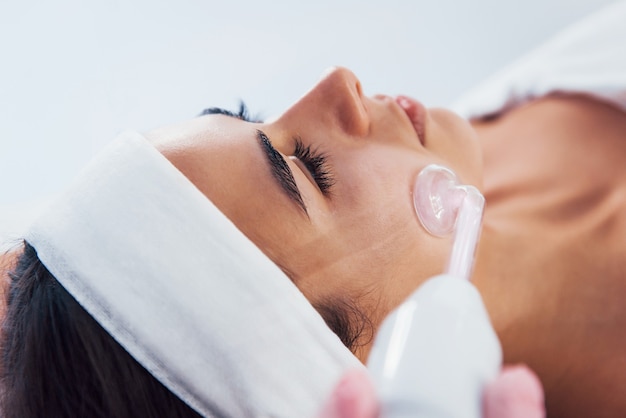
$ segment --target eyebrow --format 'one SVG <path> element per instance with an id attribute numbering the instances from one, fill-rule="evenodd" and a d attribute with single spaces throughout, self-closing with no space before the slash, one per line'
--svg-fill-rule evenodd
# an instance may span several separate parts
<path id="1" fill-rule="evenodd" d="M 262 130 L 257 130 L 257 139 L 263 150 L 271 169 L 274 178 L 280 187 L 285 193 L 304 213 L 308 217 L 308 213 L 307 208 L 303 200 L 294 178 L 292 172 L 283 156 L 275 149 L 267 135 Z"/>

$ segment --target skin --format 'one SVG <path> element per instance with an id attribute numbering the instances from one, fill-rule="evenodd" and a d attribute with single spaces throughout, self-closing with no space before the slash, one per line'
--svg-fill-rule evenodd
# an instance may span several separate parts
<path id="1" fill-rule="evenodd" d="M 446 110 L 430 110 L 425 118 L 424 145 L 420 142 L 417 132 L 403 108 L 393 98 L 385 96 L 364 97 L 358 80 L 353 73 L 343 68 L 336 68 L 327 72 L 316 86 L 276 119 L 265 123 L 249 123 L 223 115 L 204 116 L 183 124 L 149 133 L 148 137 L 165 156 L 189 178 L 254 242 L 274 261 L 283 268 L 313 304 L 336 297 L 354 299 L 377 327 L 380 320 L 423 280 L 442 271 L 449 252 L 450 240 L 433 237 L 423 229 L 414 211 L 411 192 L 415 176 L 428 164 L 437 163 L 452 167 L 465 182 L 481 184 L 481 156 L 476 136 L 466 121 Z M 307 207 L 308 216 L 278 187 L 256 137 L 256 130 L 264 131 L 288 163 Z M 329 194 L 325 195 L 313 182 L 305 166 L 293 157 L 295 136 L 300 137 L 303 143 L 327 155 L 334 182 Z M 365 345 L 358 354 L 365 359 L 370 345 Z"/>
<path id="2" fill-rule="evenodd" d="M 15 267 L 15 263 L 17 258 L 18 250 L 14 250 L 4 253 L 0 253 L 0 300 L 4 302 L 9 285 L 10 277 L 9 279 L 8 272 L 10 271 Z M 0 320 L 3 318 L 6 310 L 6 306 L 5 303 L 0 303 Z"/>
<path id="3" fill-rule="evenodd" d="M 624 306 L 626 260 L 623 256 L 626 242 L 626 141 L 626 115 L 610 106 L 582 96 L 552 96 L 530 103 L 491 121 L 476 121 L 474 125 L 482 144 L 484 164 L 484 192 L 487 203 L 474 280 L 482 294 L 503 346 L 505 362 L 512 363 L 523 361 L 538 373 L 545 389 L 548 415 L 552 417 L 607 417 L 622 416 L 626 410 L 626 399 L 622 396 L 626 389 L 626 336 L 623 332 L 626 322 L 626 311 Z"/>
<path id="4" fill-rule="evenodd" d="M 503 347 L 505 363 L 526 363 L 537 373 L 544 388 L 548 417 L 615 417 L 626 413 L 626 338 L 625 275 L 626 221 L 626 114 L 609 106 L 582 96 L 548 96 L 488 120 L 468 123 L 444 110 L 428 110 L 422 143 L 404 109 L 387 96 L 364 97 L 358 79 L 344 68 L 330 70 L 315 87 L 277 119 L 257 125 L 222 115 L 206 116 L 147 134 L 157 148 L 227 215 L 256 244 L 283 269 L 312 302 L 339 297 L 354 299 L 376 327 L 385 315 L 428 277 L 441 272 L 450 250 L 450 240 L 432 237 L 421 227 L 413 209 L 411 191 L 416 174 L 427 164 L 438 163 L 453 169 L 464 183 L 476 185 L 484 193 L 487 204 L 473 279 L 483 297 Z M 278 187 L 255 135 L 258 128 L 264 131 L 287 161 L 307 207 L 307 214 Z M 330 194 L 321 193 L 302 164 L 292 158 L 294 134 L 328 156 L 335 183 Z M 12 255 L 2 255 L 0 261 L 5 267 L 13 262 Z M 356 353 L 363 360 L 367 359 L 368 343 Z"/>
<path id="5" fill-rule="evenodd" d="M 505 363 L 526 363 L 537 372 L 545 389 L 549 417 L 610 417 L 626 412 L 626 377 L 625 286 L 626 185 L 626 115 L 614 108 L 582 96 L 548 96 L 488 120 L 468 123 L 446 111 L 431 108 L 427 113 L 421 143 L 404 109 L 388 96 L 364 97 L 358 79 L 347 69 L 336 68 L 326 73 L 317 85 L 277 119 L 259 125 L 220 115 L 208 116 L 148 134 L 157 147 L 254 242 L 287 273 L 313 304 L 333 296 L 354 299 L 376 327 L 384 316 L 427 278 L 442 271 L 450 249 L 450 240 L 432 237 L 421 227 L 413 209 L 411 190 L 416 175 L 426 164 L 441 163 L 457 173 L 462 182 L 475 185 L 484 193 L 487 204 L 473 279 L 483 297 L 503 347 Z M 308 210 L 308 216 L 278 188 L 255 137 L 257 128 L 264 131 L 287 160 Z M 294 134 L 328 156 L 335 183 L 328 197 L 315 186 L 303 165 L 292 158 Z M 369 337 L 356 354 L 365 361 L 371 344 Z"/>
<path id="6" fill-rule="evenodd" d="M 537 377 L 527 368 L 523 366 L 513 366 L 504 368 L 494 381 L 487 385 L 483 394 L 483 418 L 545 418 L 545 410 L 541 385 Z M 318 418 L 376 418 L 380 416 L 380 406 L 376 400 L 376 389 L 364 370 L 349 370 L 340 380 L 320 414 Z"/>

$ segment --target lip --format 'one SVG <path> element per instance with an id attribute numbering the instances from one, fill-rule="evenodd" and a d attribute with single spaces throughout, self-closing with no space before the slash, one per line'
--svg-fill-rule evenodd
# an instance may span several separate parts
<path id="1" fill-rule="evenodd" d="M 425 133 L 425 126 L 427 111 L 423 104 L 416 100 L 407 96 L 397 96 L 395 99 L 396 102 L 405 112 L 412 124 L 419 140 L 422 145 L 425 145 L 426 140 Z"/>

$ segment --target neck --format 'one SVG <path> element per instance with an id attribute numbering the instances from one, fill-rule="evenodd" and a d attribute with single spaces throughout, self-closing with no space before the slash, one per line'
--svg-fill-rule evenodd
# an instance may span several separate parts
<path id="1" fill-rule="evenodd" d="M 505 224 L 493 222 L 486 215 L 477 251 L 472 281 L 481 294 L 495 329 L 500 334 L 501 330 L 508 329 L 519 315 L 519 283 L 515 281 L 516 276 L 512 275 L 509 263 L 515 261 L 501 255 L 511 253 L 507 251 L 503 251 L 511 242 L 506 231 Z"/>

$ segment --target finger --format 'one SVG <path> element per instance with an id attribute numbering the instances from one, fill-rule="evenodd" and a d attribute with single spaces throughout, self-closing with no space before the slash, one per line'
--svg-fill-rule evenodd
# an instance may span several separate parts
<path id="1" fill-rule="evenodd" d="M 379 409 L 374 387 L 369 377 L 365 371 L 360 369 L 355 369 L 347 372 L 341 379 L 335 388 L 328 402 L 318 417 L 322 418 L 377 418 Z"/>
<path id="2" fill-rule="evenodd" d="M 541 384 L 537 376 L 526 366 L 521 365 L 505 367 L 496 380 L 489 385 L 485 390 L 483 398 L 484 414 L 485 418 L 545 418 L 545 413 L 544 396 Z"/>

